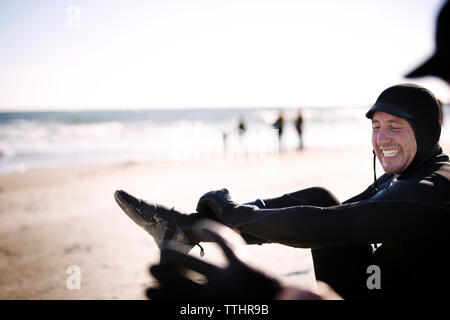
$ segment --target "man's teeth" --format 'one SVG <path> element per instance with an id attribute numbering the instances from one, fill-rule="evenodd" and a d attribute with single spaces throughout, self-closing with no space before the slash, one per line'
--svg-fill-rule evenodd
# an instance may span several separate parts
<path id="1" fill-rule="evenodd" d="M 386 157 L 392 157 L 396 156 L 399 152 L 399 150 L 382 150 L 383 156 Z"/>

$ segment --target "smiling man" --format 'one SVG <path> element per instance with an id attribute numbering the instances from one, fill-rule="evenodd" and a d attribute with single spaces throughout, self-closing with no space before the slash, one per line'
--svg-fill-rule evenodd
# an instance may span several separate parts
<path id="1" fill-rule="evenodd" d="M 386 173 L 379 178 L 363 192 L 341 204 L 329 190 L 315 187 L 287 194 L 277 198 L 261 200 L 241 205 L 233 201 L 227 189 L 208 192 L 198 200 L 197 213 L 186 215 L 161 205 L 137 199 L 123 191 L 116 192 L 115 196 L 118 203 L 131 218 L 149 231 L 162 249 L 169 239 L 181 244 L 186 253 L 194 244 L 203 241 L 191 233 L 191 225 L 202 218 L 214 219 L 240 232 L 248 243 L 279 243 L 296 247 L 311 248 L 316 279 L 328 284 L 340 295 L 346 299 L 398 298 L 415 297 L 424 293 L 435 294 L 445 292 L 450 284 L 450 272 L 442 260 L 447 251 L 450 240 L 450 171 L 449 158 L 442 150 L 439 144 L 441 130 L 439 105 L 433 94 L 425 88 L 412 84 L 401 84 L 385 89 L 365 116 L 372 121 L 372 143 L 374 152 Z"/>
<path id="2" fill-rule="evenodd" d="M 406 119 L 401 118 L 382 111 L 378 111 L 373 114 L 372 123 L 373 130 L 372 137 L 372 142 L 374 151 L 386 173 L 393 174 L 404 171 L 411 163 L 417 151 L 417 146 L 413 130 Z"/>
<path id="3" fill-rule="evenodd" d="M 433 94 L 425 88 L 412 84 L 403 84 L 388 88 L 381 94 L 371 109 L 367 112 L 366 117 L 372 119 L 372 144 L 374 152 L 386 174 L 390 174 L 395 176 L 404 175 L 415 170 L 427 160 L 443 152 L 438 144 L 441 131 L 439 104 Z"/>

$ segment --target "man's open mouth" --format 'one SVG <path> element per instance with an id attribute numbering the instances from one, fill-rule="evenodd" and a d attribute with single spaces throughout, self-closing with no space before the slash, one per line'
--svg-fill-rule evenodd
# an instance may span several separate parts
<path id="1" fill-rule="evenodd" d="M 394 157 L 398 154 L 400 150 L 398 149 L 391 149 L 387 150 L 381 150 L 384 157 L 387 158 Z"/>

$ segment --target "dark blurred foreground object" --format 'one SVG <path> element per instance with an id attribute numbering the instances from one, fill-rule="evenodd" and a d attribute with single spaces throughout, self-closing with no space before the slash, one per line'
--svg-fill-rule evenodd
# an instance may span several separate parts
<path id="1" fill-rule="evenodd" d="M 219 245 L 226 256 L 228 265 L 224 269 L 199 260 L 189 255 L 173 250 L 168 249 L 161 252 L 161 264 L 150 267 L 150 272 L 159 282 L 159 288 L 149 288 L 146 295 L 151 299 L 183 299 L 206 300 L 237 299 L 273 299 L 281 289 L 279 282 L 266 276 L 262 273 L 252 269 L 238 259 L 219 232 L 226 227 L 218 223 L 204 220 L 193 229 L 205 236 Z M 206 283 L 201 284 L 190 279 L 186 272 L 190 270 L 194 271 L 206 277 Z"/>
<path id="2" fill-rule="evenodd" d="M 151 274 L 159 281 L 159 286 L 155 288 L 148 288 L 146 293 L 148 298 L 155 300 L 183 299 L 198 300 L 223 300 L 227 299 L 242 300 L 273 300 L 277 299 L 296 300 L 308 300 L 341 299 L 330 287 L 323 283 L 319 283 L 319 293 L 297 288 L 283 288 L 278 280 L 267 276 L 263 273 L 251 268 L 240 260 L 234 253 L 225 239 L 224 232 L 231 232 L 229 228 L 219 223 L 208 220 L 200 220 L 193 229 L 202 237 L 209 237 L 211 241 L 216 242 L 221 248 L 227 259 L 227 266 L 222 268 L 209 264 L 189 255 L 169 249 L 165 249 L 161 253 L 162 257 L 160 265 L 153 265 L 150 269 Z M 186 271 L 194 271 L 204 276 L 207 280 L 203 284 L 189 278 Z"/>
<path id="3" fill-rule="evenodd" d="M 421 65 L 405 76 L 408 78 L 415 78 L 425 76 L 437 76 L 444 80 L 450 85 L 450 1 L 447 1 L 442 7 L 438 16 L 435 38 L 435 51 L 433 55 Z"/>

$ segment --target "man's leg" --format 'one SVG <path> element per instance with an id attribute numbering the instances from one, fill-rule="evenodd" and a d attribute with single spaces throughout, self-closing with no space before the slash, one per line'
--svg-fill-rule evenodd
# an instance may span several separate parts
<path id="1" fill-rule="evenodd" d="M 361 290 L 361 284 L 365 285 L 364 276 L 371 252 L 367 249 L 355 247 L 332 247 L 328 248 L 313 249 L 312 254 L 317 281 L 321 280 L 331 286 L 345 298 L 357 296 Z M 183 214 L 164 206 L 137 199 L 124 192 L 120 192 L 116 195 L 116 199 L 125 212 L 139 225 L 154 235 L 157 228 L 161 223 L 168 222 L 171 232 L 162 233 L 158 242 L 166 238 L 177 239 L 177 234 L 170 234 L 179 227 L 189 240 L 191 247 L 203 240 L 196 238 L 192 230 L 192 226 L 203 217 L 196 213 L 190 214 Z M 328 190 L 321 188 L 309 188 L 285 195 L 279 198 L 269 199 L 265 201 L 267 209 L 300 205 L 330 206 L 339 204 L 338 200 Z M 264 240 L 243 234 L 244 239 L 249 243 L 264 243 Z"/>
<path id="2" fill-rule="evenodd" d="M 345 299 L 367 299 L 367 292 L 366 281 L 368 276 L 366 272 L 367 268 L 371 263 L 372 253 L 372 245 L 355 245 L 353 246 L 339 246 L 311 249 L 316 279 L 324 282 L 331 286 L 335 291 Z"/>
<path id="3" fill-rule="evenodd" d="M 267 199 L 263 200 L 265 204 L 267 209 L 281 208 L 293 206 L 306 205 L 310 205 L 324 207 L 339 205 L 340 203 L 336 197 L 332 193 L 326 189 L 318 187 L 313 187 L 290 193 L 286 194 L 280 197 L 276 198 Z"/>
<path id="4" fill-rule="evenodd" d="M 311 249 L 316 279 L 324 282 L 331 286 L 338 294 L 347 299 L 364 299 L 366 295 L 367 266 L 371 265 L 372 249 L 371 245 L 361 245 L 359 246 L 337 246 Z M 289 206 L 306 205 L 311 205 L 324 207 L 337 205 L 341 204 L 332 193 L 325 189 L 321 188 L 309 188 L 295 192 L 283 195 L 282 197 L 264 200 L 267 208 L 280 208 Z"/>
<path id="5" fill-rule="evenodd" d="M 261 200 L 264 202 L 264 209 L 273 209 L 280 208 L 303 205 L 311 205 L 324 207 L 336 205 L 340 204 L 336 197 L 332 193 L 326 189 L 319 187 L 313 187 L 286 194 L 280 197 Z M 263 244 L 267 242 L 263 239 L 261 239 L 254 236 L 243 233 L 240 234 L 248 244 Z"/>

